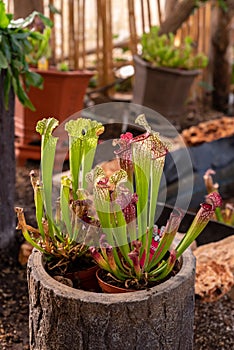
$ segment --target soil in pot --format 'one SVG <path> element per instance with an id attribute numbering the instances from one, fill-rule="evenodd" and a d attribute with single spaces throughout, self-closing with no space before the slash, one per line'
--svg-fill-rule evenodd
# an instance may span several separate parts
<path id="1" fill-rule="evenodd" d="M 92 260 L 86 259 L 78 259 L 73 262 L 68 263 L 65 270 L 63 266 L 59 266 L 59 262 L 45 262 L 45 268 L 48 274 L 58 281 L 65 284 L 69 285 L 71 287 L 88 291 L 92 291 L 96 292 L 100 291 L 96 276 L 96 272 L 98 267 Z M 66 280 L 70 280 L 71 284 L 70 282 Z"/>

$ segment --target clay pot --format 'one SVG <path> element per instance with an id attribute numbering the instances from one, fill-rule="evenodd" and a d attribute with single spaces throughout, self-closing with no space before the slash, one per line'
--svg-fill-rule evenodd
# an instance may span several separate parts
<path id="1" fill-rule="evenodd" d="M 74 71 L 62 72 L 52 68 L 45 71 L 34 69 L 32 69 L 43 77 L 44 81 L 42 90 L 32 87 L 28 94 L 31 101 L 36 109 L 36 111 L 31 111 L 30 109 L 23 107 L 16 97 L 15 110 L 15 132 L 16 140 L 15 144 L 16 152 L 16 157 L 19 163 L 23 164 L 26 159 L 31 159 L 40 160 L 40 135 L 35 131 L 37 122 L 40 119 L 52 116 L 59 120 L 60 124 L 70 116 L 75 113 L 83 109 L 84 105 L 84 98 L 89 81 L 93 74 L 91 71 Z"/>
<path id="2" fill-rule="evenodd" d="M 95 265 L 85 270 L 81 270 L 69 273 L 66 273 L 64 277 L 70 279 L 73 283 L 73 285 L 77 286 L 77 287 L 87 291 L 98 291 L 99 289 L 99 285 L 97 281 L 96 274 L 98 267 L 99 266 Z"/>
<path id="3" fill-rule="evenodd" d="M 98 283 L 103 293 L 120 293 L 124 293 L 133 292 L 137 290 L 133 290 L 112 285 L 106 282 L 102 279 L 100 275 L 102 270 L 100 269 L 99 268 L 96 272 L 96 277 L 98 281 Z"/>

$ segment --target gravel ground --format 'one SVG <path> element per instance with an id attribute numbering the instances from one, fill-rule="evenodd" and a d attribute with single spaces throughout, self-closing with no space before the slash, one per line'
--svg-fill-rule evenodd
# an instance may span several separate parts
<path id="1" fill-rule="evenodd" d="M 11 349 L 14 350 L 24 350 L 29 349 L 28 328 L 28 302 L 26 272 L 26 268 L 21 266 L 18 262 L 17 251 L 7 255 L 1 251 L 0 268 L 0 349 L 5 350 Z M 234 349 L 234 301 L 226 295 L 217 302 L 209 303 L 203 303 L 199 300 L 196 300 L 195 307 L 194 338 L 194 350 L 229 350 Z M 26 216 L 30 224 L 34 223 L 34 218 L 33 197 L 28 175 L 30 169 L 34 168 L 34 164 L 29 164 L 26 168 L 17 168 L 16 205 L 24 206 Z M 16 243 L 19 246 L 22 240 L 18 233 Z"/>

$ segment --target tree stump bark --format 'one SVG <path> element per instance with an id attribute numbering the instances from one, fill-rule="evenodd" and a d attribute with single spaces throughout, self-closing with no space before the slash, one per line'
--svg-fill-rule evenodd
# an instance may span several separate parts
<path id="1" fill-rule="evenodd" d="M 194 294 L 195 258 L 189 249 L 183 256 L 183 264 L 179 273 L 165 282 L 148 290 L 119 294 L 109 294 L 88 292 L 71 288 L 56 281 L 48 275 L 43 266 L 43 259 L 41 253 L 34 250 L 28 262 L 28 277 L 30 312 L 29 324 L 30 330 L 30 349 L 41 350 L 118 350 L 122 349 L 129 350 L 136 350 L 149 349 L 160 350 L 164 349 L 171 350 L 191 350 L 193 345 Z"/>

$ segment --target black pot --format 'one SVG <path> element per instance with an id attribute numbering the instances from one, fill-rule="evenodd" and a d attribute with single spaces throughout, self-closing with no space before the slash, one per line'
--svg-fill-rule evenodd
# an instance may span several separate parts
<path id="1" fill-rule="evenodd" d="M 209 243 L 218 241 L 223 239 L 234 234 L 234 227 L 225 224 L 210 220 L 205 228 L 196 240 L 198 246 Z M 157 207 L 160 212 L 162 210 L 160 217 L 157 220 L 157 226 L 164 226 L 169 218 L 170 214 L 173 210 L 173 206 L 165 205 L 161 203 L 158 203 Z M 179 232 L 186 233 L 192 222 L 196 214 L 191 212 L 186 212 L 181 223 L 179 228 Z"/>

